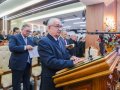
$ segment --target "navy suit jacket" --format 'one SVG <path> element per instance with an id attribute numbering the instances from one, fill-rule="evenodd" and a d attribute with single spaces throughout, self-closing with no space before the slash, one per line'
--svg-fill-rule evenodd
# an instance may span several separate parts
<path id="1" fill-rule="evenodd" d="M 24 48 L 26 44 L 21 34 L 19 34 L 11 36 L 10 40 L 9 41 L 9 48 L 11 52 L 11 56 L 9 62 L 9 67 L 14 70 L 24 70 L 28 62 L 27 63 L 28 59 L 29 55 L 28 50 L 25 50 Z M 28 36 L 27 39 L 27 45 L 31 45 L 34 46 L 33 42 L 32 41 Z M 29 58 L 30 60 L 30 64 L 32 59 Z"/>
<path id="2" fill-rule="evenodd" d="M 42 65 L 42 76 L 45 77 L 53 77 L 51 76 L 55 75 L 56 71 L 60 70 L 64 68 L 71 67 L 73 66 L 73 61 L 69 60 L 70 58 L 70 56 L 65 54 L 67 53 L 65 52 L 67 52 L 65 47 L 62 43 L 60 39 L 59 44 L 57 42 L 49 33 L 47 36 L 42 38 L 39 43 L 38 46 L 38 53 L 39 51 L 40 58 Z"/>

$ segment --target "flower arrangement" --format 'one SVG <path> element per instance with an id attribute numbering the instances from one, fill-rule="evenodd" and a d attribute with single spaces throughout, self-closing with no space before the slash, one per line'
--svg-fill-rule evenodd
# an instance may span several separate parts
<path id="1" fill-rule="evenodd" d="M 116 45 L 117 41 L 117 36 L 113 34 L 105 34 L 104 36 L 104 40 L 107 53 L 108 51 L 109 53 L 112 49 L 113 51 L 113 49 Z M 107 17 L 106 20 L 105 24 L 106 28 L 106 32 L 115 32 L 116 29 L 115 22 L 114 18 L 110 17 Z"/>
<path id="2" fill-rule="evenodd" d="M 116 34 L 116 39 L 117 37 L 116 44 L 119 45 L 120 45 L 120 34 Z"/>
<path id="3" fill-rule="evenodd" d="M 105 43 L 103 45 L 105 46 L 101 46 L 104 47 L 105 47 L 105 52 L 111 52 L 114 48 L 116 45 L 118 41 L 117 42 L 118 39 L 116 35 L 112 34 L 104 34 L 104 35 L 100 35 L 99 37 L 99 43 L 102 43 L 100 42 Z M 103 37 L 101 38 L 100 36 L 101 36 Z M 103 49 L 101 47 L 100 48 Z"/>
<path id="4" fill-rule="evenodd" d="M 104 41 L 107 46 L 115 47 L 113 46 L 115 46 L 117 42 L 117 38 L 116 35 L 111 34 L 107 34 L 105 35 L 104 36 Z"/>

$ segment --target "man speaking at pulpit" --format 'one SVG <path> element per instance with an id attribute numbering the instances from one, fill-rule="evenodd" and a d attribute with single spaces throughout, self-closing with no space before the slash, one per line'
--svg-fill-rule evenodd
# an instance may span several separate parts
<path id="1" fill-rule="evenodd" d="M 58 71 L 65 68 L 73 67 L 74 65 L 75 64 L 81 61 L 84 61 L 74 56 L 70 56 L 69 53 L 68 55 L 65 47 L 65 44 L 64 46 L 59 38 L 62 28 L 62 24 L 60 20 L 57 18 L 52 18 L 50 19 L 49 20 L 47 24 L 47 28 L 48 34 L 47 36 L 42 38 L 39 43 L 38 46 L 38 51 L 39 53 L 42 66 L 41 81 L 40 90 L 64 90 L 61 88 L 55 88 L 55 86 L 52 78 L 55 74 Z M 69 59 L 71 58 L 72 60 Z"/>

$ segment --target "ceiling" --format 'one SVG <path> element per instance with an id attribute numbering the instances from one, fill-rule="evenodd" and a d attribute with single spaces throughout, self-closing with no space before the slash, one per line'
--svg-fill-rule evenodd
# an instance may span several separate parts
<path id="1" fill-rule="evenodd" d="M 78 23 L 81 22 L 86 22 L 84 17 L 84 13 L 83 13 L 86 8 L 86 7 L 83 3 L 79 2 L 78 2 L 76 3 L 75 3 L 67 5 L 52 9 L 40 12 L 24 17 L 20 18 L 21 21 L 23 21 L 34 24 L 42 24 L 43 22 L 43 21 L 47 20 L 51 17 L 56 17 L 61 19 L 63 23 L 63 27 L 70 30 L 77 30 L 75 31 L 82 30 L 86 30 L 86 23 Z M 77 20 L 63 21 L 65 20 L 72 19 L 76 19 L 77 17 Z M 55 16 L 51 14 L 57 13 L 55 12 L 59 13 L 59 15 L 56 14 Z M 67 11 L 68 11 L 71 10 L 73 11 L 67 13 Z M 60 14 L 61 11 L 63 12 L 62 14 Z M 64 12 L 63 11 L 65 11 L 66 9 L 66 12 Z M 35 19 L 33 18 L 37 18 L 37 19 Z M 78 11 L 77 9 L 78 7 Z M 36 17 L 40 17 L 38 18 Z M 72 10 L 73 9 L 75 10 Z M 50 15 L 52 16 L 49 16 Z M 83 26 L 80 26 L 81 25 Z"/>
<path id="2" fill-rule="evenodd" d="M 9 14 L 15 12 L 19 10 L 27 7 L 31 5 L 35 4 L 39 2 L 46 1 L 44 0 L 8 0 L 4 1 L 4 2 L 0 4 L 0 14 L 1 12 L 0 17 L 1 17 Z"/>
<path id="3" fill-rule="evenodd" d="M 105 0 L 79 0 L 82 2 L 86 5 L 89 5 L 101 3 L 107 1 Z"/>
<path id="4" fill-rule="evenodd" d="M 81 26 L 80 25 L 80 23 L 78 23 L 78 25 L 77 22 L 80 22 L 86 22 L 85 18 L 83 18 L 82 13 L 84 11 L 76 11 L 78 12 L 74 12 L 67 14 L 65 14 L 56 16 L 54 17 L 60 18 L 63 24 L 63 27 L 67 29 L 74 30 L 72 29 L 77 30 L 81 30 L 79 29 L 83 30 L 86 30 L 86 26 Z M 29 21 L 29 23 L 37 24 L 41 24 L 45 21 L 49 19 L 50 18 L 43 18 L 45 19 L 40 19 L 32 21 Z M 81 23 L 81 24 L 82 25 L 86 25 L 86 23 L 82 23 L 84 24 Z M 74 23 L 75 23 L 76 23 L 75 25 Z M 72 21 L 72 19 L 73 19 L 73 20 Z M 67 20 L 68 20 L 68 21 L 67 22 Z"/>
<path id="5" fill-rule="evenodd" d="M 7 0 L 0 0 L 0 4 L 6 1 Z"/>
<path id="6" fill-rule="evenodd" d="M 0 0 L 0 13 L 1 11 L 0 17 L 7 15 L 8 15 L 8 12 L 10 14 L 14 12 L 16 12 L 23 9 L 24 8 L 31 6 L 33 6 L 33 5 L 38 3 L 38 2 L 42 3 L 43 2 L 48 3 L 46 2 L 58 1 L 60 0 Z M 113 1 L 111 0 L 70 0 L 74 2 L 77 1 L 83 2 L 85 5 L 90 5 L 104 2 Z M 28 3 L 30 2 L 34 3 L 26 6 L 26 7 L 19 8 L 19 10 L 16 9 L 18 7 L 22 6 L 24 4 Z M 64 1 L 71 1 L 69 0 L 63 0 Z M 12 11 L 10 11 L 14 9 L 15 9 L 17 10 Z M 63 1 L 61 0 L 61 2 Z"/>
<path id="7" fill-rule="evenodd" d="M 72 3 L 60 4 L 59 6 L 51 8 L 44 9 L 41 11 L 34 12 L 29 14 L 25 16 L 24 15 L 19 17 L 19 18 L 21 21 L 25 21 L 26 19 L 26 22 L 40 24 L 44 22 L 42 21 L 44 21 L 51 17 L 57 17 L 61 19 L 63 23 L 64 27 L 67 27 L 67 29 L 72 30 L 77 30 L 78 32 L 78 28 L 80 30 L 86 30 L 86 25 L 85 21 L 86 23 L 85 16 L 85 7 L 84 9 L 80 10 L 76 10 L 74 9 L 82 7 L 86 5 L 90 5 L 104 2 L 106 0 L 63 0 L 63 1 L 72 1 Z M 29 11 L 29 9 L 34 8 L 33 4 L 28 6 L 29 7 L 24 7 L 19 10 L 12 12 L 14 11 L 10 11 L 8 10 L 12 10 L 26 3 L 33 2 L 34 2 L 34 3 L 34 5 L 38 3 L 39 2 L 39 3 L 48 4 L 46 3 L 50 2 L 54 1 L 52 2 L 59 1 L 61 0 L 7 0 L 5 0 L 7 1 L 3 0 L 1 1 L 5 1 L 0 4 L 0 12 L 3 14 L 0 14 L 0 18 L 1 17 L 5 15 L 7 15 L 7 17 L 11 17 L 15 15 L 23 13 L 27 11 Z M 54 13 L 66 10 L 72 9 L 73 8 L 74 8 L 73 11 L 68 13 L 64 12 L 64 14 L 61 14 L 51 15 L 51 13 L 54 14 Z M 78 18 L 80 19 L 68 21 L 64 21 L 64 20 L 69 19 L 76 19 L 74 18 Z M 40 4 L 38 4 L 38 6 L 43 6 Z M 38 19 L 33 19 L 35 17 Z M 39 1 L 38 2 L 37 2 L 35 3 L 35 1 Z M 74 24 L 74 23 L 78 23 L 79 24 Z M 50 15 L 52 16 L 48 16 L 48 14 Z M 36 17 L 40 16 L 39 17 L 39 18 Z M 81 3 L 82 2 L 84 3 Z M 10 14 L 7 14 L 8 13 Z M 84 23 L 81 23 L 82 22 Z"/>
<path id="8" fill-rule="evenodd" d="M 113 2 L 115 1 L 113 0 L 78 0 L 81 2 L 85 4 L 86 5 L 91 5 L 101 3 L 105 3 L 106 6 L 112 3 Z"/>

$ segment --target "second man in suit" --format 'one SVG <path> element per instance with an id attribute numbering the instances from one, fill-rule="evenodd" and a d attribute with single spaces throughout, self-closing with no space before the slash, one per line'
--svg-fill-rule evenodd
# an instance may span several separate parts
<path id="1" fill-rule="evenodd" d="M 11 52 L 11 54 L 9 66 L 12 71 L 12 80 L 13 90 L 21 90 L 21 80 L 23 83 L 23 90 L 30 90 L 30 76 L 31 62 L 32 58 L 30 58 L 29 53 L 28 51 L 33 49 L 34 44 L 33 43 L 29 37 L 28 37 L 31 31 L 31 27 L 27 24 L 26 24 L 22 26 L 21 32 L 22 33 L 18 34 L 11 36 L 11 37 L 9 41 L 9 48 Z"/>

